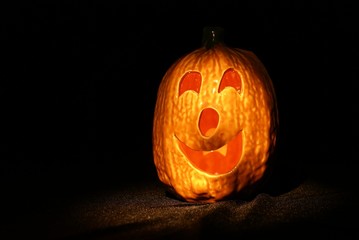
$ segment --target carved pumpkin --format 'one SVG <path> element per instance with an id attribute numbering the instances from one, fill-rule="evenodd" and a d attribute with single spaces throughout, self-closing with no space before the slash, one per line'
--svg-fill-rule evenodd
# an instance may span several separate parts
<path id="1" fill-rule="evenodd" d="M 272 82 L 264 66 L 252 52 L 229 47 L 221 41 L 222 28 L 204 28 L 203 46 L 179 59 L 168 69 L 161 82 L 157 94 L 153 126 L 153 147 L 154 161 L 159 179 L 180 198 L 189 202 L 215 202 L 232 196 L 252 187 L 262 179 L 267 168 L 268 160 L 275 150 L 278 125 L 278 116 L 275 92 Z"/>

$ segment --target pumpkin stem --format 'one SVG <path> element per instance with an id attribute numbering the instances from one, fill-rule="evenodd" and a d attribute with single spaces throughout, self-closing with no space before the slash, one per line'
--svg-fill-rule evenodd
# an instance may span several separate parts
<path id="1" fill-rule="evenodd" d="M 210 49 L 214 47 L 215 45 L 219 43 L 223 43 L 223 36 L 224 30 L 222 27 L 214 26 L 206 26 L 208 27 L 204 27 L 203 32 L 202 44 L 206 49 Z"/>

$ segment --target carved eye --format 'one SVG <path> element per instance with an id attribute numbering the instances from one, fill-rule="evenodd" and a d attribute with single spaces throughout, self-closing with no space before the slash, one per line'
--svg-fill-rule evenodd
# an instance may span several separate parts
<path id="1" fill-rule="evenodd" d="M 238 91 L 239 92 L 241 92 L 242 82 L 241 84 L 241 79 L 238 73 L 238 72 L 231 68 L 227 70 L 226 70 L 222 77 L 218 91 L 219 93 L 224 89 L 227 87 L 232 87 Z"/>
<path id="2" fill-rule="evenodd" d="M 179 89 L 179 96 L 180 96 L 186 91 L 191 90 L 196 92 L 199 93 L 201 85 L 201 74 L 198 72 L 187 72 L 182 78 L 180 82 Z"/>

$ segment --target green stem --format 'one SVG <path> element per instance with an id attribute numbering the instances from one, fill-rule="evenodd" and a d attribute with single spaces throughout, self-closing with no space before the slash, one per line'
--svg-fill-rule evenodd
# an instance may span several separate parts
<path id="1" fill-rule="evenodd" d="M 219 43 L 223 43 L 223 41 L 224 29 L 220 27 L 216 26 L 208 26 L 203 29 L 203 33 L 202 44 L 206 49 L 210 49 L 214 47 L 215 45 Z"/>

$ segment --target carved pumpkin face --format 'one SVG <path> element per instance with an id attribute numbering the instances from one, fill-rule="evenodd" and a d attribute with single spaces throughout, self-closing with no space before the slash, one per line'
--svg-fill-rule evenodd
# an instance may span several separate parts
<path id="1" fill-rule="evenodd" d="M 191 202 L 199 201 L 206 202 L 212 202 L 220 200 L 240 191 L 249 186 L 253 185 L 261 179 L 267 167 L 266 163 L 273 151 L 276 141 L 278 120 L 275 93 L 270 79 L 265 69 L 259 60 L 253 53 L 240 49 L 230 48 L 212 38 L 214 44 L 209 47 L 204 46 L 184 56 L 172 65 L 163 78 L 158 90 L 157 100 L 154 114 L 153 135 L 153 142 L 154 162 L 160 180 L 184 200 Z"/>

